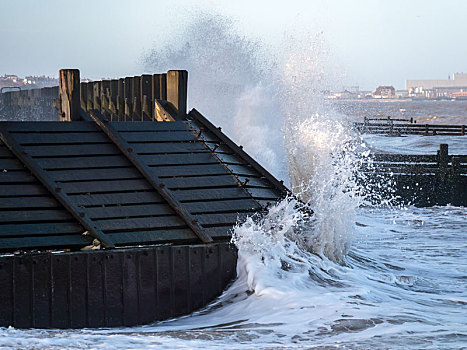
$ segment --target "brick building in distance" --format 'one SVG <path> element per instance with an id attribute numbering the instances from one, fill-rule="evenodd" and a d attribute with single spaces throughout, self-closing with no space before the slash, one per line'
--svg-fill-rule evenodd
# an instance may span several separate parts
<path id="1" fill-rule="evenodd" d="M 395 92 L 396 92 L 394 87 L 392 86 L 379 86 L 376 90 L 372 95 L 373 98 L 381 98 L 379 99 L 388 98 L 395 98 L 396 96 Z"/>

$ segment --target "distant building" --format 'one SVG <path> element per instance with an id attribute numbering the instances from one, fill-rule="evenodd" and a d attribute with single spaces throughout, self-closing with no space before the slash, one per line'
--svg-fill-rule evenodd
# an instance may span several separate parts
<path id="1" fill-rule="evenodd" d="M 460 92 L 467 91 L 467 73 L 456 73 L 446 80 L 406 80 L 406 89 L 408 90 L 409 96 L 422 96 L 427 98 L 431 98 L 452 97 L 454 92 Z"/>
<path id="2" fill-rule="evenodd" d="M 395 88 L 392 86 L 379 86 L 376 90 L 372 95 L 373 98 L 395 98 Z"/>

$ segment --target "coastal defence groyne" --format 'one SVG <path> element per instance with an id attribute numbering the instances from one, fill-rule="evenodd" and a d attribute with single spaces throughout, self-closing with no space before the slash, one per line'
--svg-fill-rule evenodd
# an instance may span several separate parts
<path id="1" fill-rule="evenodd" d="M 57 101 L 59 121 L 0 121 L 0 285 L 0 326 L 26 328 L 76 328 L 138 325 L 187 314 L 206 305 L 221 293 L 236 275 L 236 249 L 230 243 L 233 226 L 251 215 L 260 215 L 270 205 L 287 196 L 290 191 L 196 110 L 186 111 L 187 71 L 175 71 L 151 76 L 151 90 L 142 95 L 137 87 L 143 79 L 130 79 L 126 86 L 133 86 L 134 97 L 120 100 L 122 108 L 113 109 L 111 102 L 103 102 L 101 91 L 108 97 L 112 91 L 92 87 L 92 99 L 86 92 L 89 85 L 80 84 L 78 70 L 61 70 Z"/>
<path id="2" fill-rule="evenodd" d="M 379 188 L 378 194 L 385 198 L 390 198 L 404 204 L 410 204 L 421 207 L 427 207 L 435 205 L 444 205 L 467 206 L 467 155 L 455 155 L 449 154 L 448 144 L 441 144 L 436 154 L 428 155 L 416 155 L 381 153 L 372 154 L 364 164 L 361 170 L 365 175 L 365 180 L 373 184 L 373 188 Z M 384 186 L 376 186 L 379 184 Z"/>

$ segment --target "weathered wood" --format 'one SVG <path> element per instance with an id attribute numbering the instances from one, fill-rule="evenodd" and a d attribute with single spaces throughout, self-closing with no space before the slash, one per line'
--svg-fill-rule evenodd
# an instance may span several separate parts
<path id="1" fill-rule="evenodd" d="M 29 173 L 30 172 L 25 170 L 23 171 L 8 171 L 6 172 L 0 171 L 0 183 L 29 183 L 36 182 L 35 178 Z"/>
<path id="2" fill-rule="evenodd" d="M 78 234 L 66 235 L 43 236 L 31 237 L 33 236 L 21 237 L 9 238 L 5 238 L 1 240 L 0 251 L 8 251 L 21 249 L 40 248 L 46 248 L 51 247 L 58 248 L 62 247 L 67 248 L 81 247 L 89 244 L 89 242 L 84 236 Z"/>
<path id="3" fill-rule="evenodd" d="M 179 165 L 202 164 L 218 164 L 219 160 L 214 157 L 211 153 L 208 152 L 204 153 L 198 153 L 194 154 L 192 153 L 176 154 L 166 155 L 168 154 L 148 155 L 141 155 L 140 157 L 144 160 L 146 164 L 150 166 L 157 165 L 159 166 L 164 165 Z M 224 155 L 222 158 L 223 163 L 230 164 L 243 165 L 238 159 L 232 156 L 228 155 Z"/>
<path id="4" fill-rule="evenodd" d="M 54 208 L 59 206 L 58 202 L 54 199 L 49 197 L 39 196 L 41 197 L 19 197 L 22 195 L 18 195 L 18 197 L 12 197 L 0 198 L 0 209 L 17 209 L 21 208 L 25 210 L 33 208 Z M 29 186 L 27 185 L 17 185 L 20 186 Z"/>
<path id="5" fill-rule="evenodd" d="M 152 103 L 153 99 L 152 98 L 153 94 L 152 87 L 152 75 L 142 75 L 140 80 L 141 86 L 140 91 L 141 89 L 142 103 L 142 108 L 143 120 L 147 120 L 149 121 L 153 120 L 153 110 Z"/>
<path id="6" fill-rule="evenodd" d="M 141 77 L 139 76 L 134 76 L 131 80 L 131 87 L 132 109 L 132 120 L 135 121 L 142 121 L 142 109 L 141 86 Z"/>
<path id="7" fill-rule="evenodd" d="M 219 164 L 191 165 L 183 165 L 163 166 L 151 167 L 151 172 L 157 173 L 161 177 L 184 176 L 214 175 L 219 175 L 230 174 L 223 164 L 217 163 Z M 235 174 L 246 176 L 254 176 L 258 174 L 255 171 L 245 166 L 229 165 L 230 170 Z"/>
<path id="8" fill-rule="evenodd" d="M 239 199 L 247 199 L 253 197 L 253 198 L 277 200 L 278 196 L 276 192 L 270 189 L 256 188 L 249 188 L 247 193 L 243 188 L 221 188 L 219 189 L 192 189 L 173 191 L 174 196 L 183 203 L 190 202 L 216 200 Z"/>
<path id="9" fill-rule="evenodd" d="M 59 72 L 59 95 L 61 102 L 61 114 L 60 112 L 61 121 L 74 121 L 79 120 L 80 100 L 80 74 L 79 70 L 75 69 L 61 69 Z"/>
<path id="10" fill-rule="evenodd" d="M 0 196 L 35 196 L 40 195 L 47 194 L 46 188 L 37 183 L 36 184 L 32 184 L 10 185 L 2 185 L 0 188 Z"/>
<path id="11" fill-rule="evenodd" d="M 102 180 L 123 179 L 137 179 L 142 176 L 133 168 L 105 168 L 103 169 L 76 169 L 72 171 L 68 170 L 58 170 L 51 172 L 51 175 L 55 181 L 59 182 L 80 181 Z"/>
<path id="12" fill-rule="evenodd" d="M 134 142 L 130 143 L 134 151 L 139 154 L 163 154 L 186 153 L 190 153 L 207 152 L 206 146 L 205 148 L 202 143 L 197 141 L 198 142 L 178 142 L 156 143 L 138 143 Z"/>
<path id="13" fill-rule="evenodd" d="M 279 191 L 281 197 L 291 193 L 287 188 L 286 188 L 282 182 L 278 180 L 273 176 L 265 169 L 231 140 L 195 109 L 192 109 L 188 115 L 196 122 L 205 130 L 209 130 L 212 134 L 218 138 L 218 140 L 225 144 L 238 156 L 242 159 L 248 164 L 258 173 L 267 180 Z M 250 175 L 248 174 L 237 173 L 243 175 Z"/>
<path id="14" fill-rule="evenodd" d="M 67 212 L 63 210 L 51 209 L 46 210 L 44 209 L 36 210 L 23 210 L 13 211 L 15 210 L 4 211 L 0 212 L 0 222 L 2 223 L 19 222 L 17 223 L 32 221 L 36 222 L 41 221 L 53 222 L 68 221 L 72 219 L 72 216 Z"/>
<path id="15" fill-rule="evenodd" d="M 12 133 L 18 134 L 21 133 L 31 134 L 40 133 L 67 133 L 71 132 L 78 133 L 87 133 L 85 132 L 94 133 L 101 131 L 96 127 L 94 123 L 81 121 L 77 122 L 62 123 L 58 123 L 53 121 L 14 121 L 8 122 L 1 122 Z"/>
<path id="16" fill-rule="evenodd" d="M 5 127 L 0 126 L 0 137 L 2 141 L 10 150 L 24 165 L 47 189 L 65 208 L 90 234 L 92 236 L 100 240 L 105 247 L 114 247 L 113 243 L 97 228 L 93 224 L 91 220 L 74 205 L 70 201 L 68 196 L 57 188 L 60 186 L 50 177 L 48 173 L 41 168 L 30 155 L 26 154 L 18 143 Z"/>
<path id="17" fill-rule="evenodd" d="M 141 244 L 150 243 L 154 243 L 177 242 L 181 241 L 186 242 L 193 242 L 198 241 L 198 237 L 195 235 L 191 229 L 174 229 L 172 230 L 141 231 L 120 232 L 108 234 L 117 245 L 123 245 L 135 242 L 141 242 Z"/>
<path id="18" fill-rule="evenodd" d="M 150 229 L 154 230 L 159 229 L 165 229 L 184 228 L 188 226 L 176 215 L 169 216 L 167 215 L 165 216 L 154 217 L 132 218 L 114 218 L 110 220 L 96 220 L 102 230 L 108 234 L 110 231 L 119 232 L 124 231 L 129 229 L 134 230 Z"/>
<path id="19" fill-rule="evenodd" d="M 81 133 L 76 133 L 71 132 L 67 133 L 15 133 L 15 137 L 16 141 L 23 145 L 42 144 L 64 144 L 71 143 L 75 144 L 82 143 L 109 143 L 108 139 L 101 133 L 97 132 L 91 133 L 87 132 Z"/>
<path id="20" fill-rule="evenodd" d="M 261 206 L 254 200 L 250 198 L 251 199 L 231 199 L 224 201 L 217 201 L 197 202 L 185 203 L 184 206 L 193 214 L 204 214 L 222 212 L 227 212 L 254 211 L 261 210 Z"/>
<path id="21" fill-rule="evenodd" d="M 69 144 L 65 147 L 61 147 L 56 145 L 37 145 L 23 146 L 23 149 L 29 154 L 34 157 L 44 157 L 67 156 L 79 156 L 84 154 L 89 155 L 116 155 L 120 154 L 119 150 L 114 145 L 110 143 L 105 143 L 93 144 Z"/>
<path id="22" fill-rule="evenodd" d="M 143 179 L 129 179 L 119 180 L 121 179 L 113 180 L 108 179 L 104 181 L 85 181 L 62 183 L 61 185 L 64 191 L 69 194 L 82 194 L 98 192 L 99 193 L 111 192 L 120 191 L 137 191 L 150 190 L 152 187 Z"/>
<path id="23" fill-rule="evenodd" d="M 169 123 L 162 123 L 140 122 L 134 122 L 130 123 L 124 122 L 112 122 L 112 127 L 116 130 L 120 132 L 156 132 L 179 131 L 186 131 L 189 126 L 186 122 L 182 121 L 176 121 Z"/>
<path id="24" fill-rule="evenodd" d="M 91 112 L 90 116 L 96 123 L 116 145 L 120 150 L 132 163 L 144 177 L 159 193 L 194 232 L 203 242 L 209 242 L 213 240 L 203 232 L 202 228 L 192 216 L 180 204 L 177 199 L 175 199 L 171 193 L 162 183 L 159 179 L 158 173 L 153 168 L 152 170 L 139 159 L 138 155 L 133 152 L 130 146 L 108 122 L 106 126 L 95 112 Z"/>
<path id="25" fill-rule="evenodd" d="M 70 157 L 68 158 L 37 158 L 38 164 L 43 168 L 47 170 L 68 169 L 100 168 L 111 167 L 127 167 L 132 165 L 125 157 L 118 155 L 112 155 L 110 156 Z M 0 168 L 2 163 L 0 162 Z"/>
<path id="26" fill-rule="evenodd" d="M 97 207 L 87 208 L 87 211 L 90 217 L 94 219 L 136 217 L 150 216 L 173 215 L 174 211 L 166 204 L 141 204 L 137 203 L 139 204 L 120 206 L 104 206 Z"/>
<path id="27" fill-rule="evenodd" d="M 174 107 L 177 112 L 177 117 L 181 118 L 185 117 L 186 113 L 187 101 L 187 89 L 188 71 L 183 70 L 174 71 L 172 70 L 167 72 L 167 101 Z"/>
<path id="28" fill-rule="evenodd" d="M 70 199 L 75 205 L 80 206 L 124 205 L 130 204 L 147 203 L 164 203 L 164 199 L 155 192 L 138 192 L 128 193 L 118 193 L 90 194 L 85 194 L 69 195 Z"/>
<path id="29" fill-rule="evenodd" d="M 122 137 L 124 137 L 127 142 L 177 142 L 196 141 L 196 135 L 187 130 L 183 131 L 157 132 L 122 132 Z"/>

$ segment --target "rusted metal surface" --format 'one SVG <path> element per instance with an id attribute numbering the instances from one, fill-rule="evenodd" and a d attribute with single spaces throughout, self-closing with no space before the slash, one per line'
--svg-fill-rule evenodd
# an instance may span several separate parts
<path id="1" fill-rule="evenodd" d="M 213 244 L 170 246 L 157 246 L 81 252 L 32 254 L 0 257 L 0 326 L 6 327 L 11 326 L 19 328 L 69 328 L 131 326 L 148 323 L 186 314 L 206 305 L 221 293 L 235 276 L 236 262 L 236 249 L 228 243 L 217 243 Z"/>

